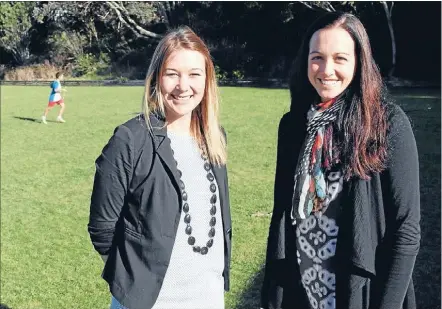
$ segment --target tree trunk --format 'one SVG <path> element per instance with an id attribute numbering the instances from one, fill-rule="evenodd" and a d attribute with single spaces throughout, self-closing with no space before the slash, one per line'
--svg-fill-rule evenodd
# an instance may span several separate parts
<path id="1" fill-rule="evenodd" d="M 391 39 L 391 43 L 392 47 L 391 46 L 392 52 L 392 62 L 391 67 L 388 73 L 388 78 L 392 78 L 395 69 L 396 61 L 396 46 L 394 32 L 392 20 L 392 11 L 394 3 L 393 1 L 389 10 L 388 5 L 386 1 L 381 1 L 380 3 L 382 4 L 385 12 L 389 29 Z"/>

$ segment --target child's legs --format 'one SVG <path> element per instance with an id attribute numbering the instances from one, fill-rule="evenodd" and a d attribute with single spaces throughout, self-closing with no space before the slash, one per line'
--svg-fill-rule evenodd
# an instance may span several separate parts
<path id="1" fill-rule="evenodd" d="M 54 104 L 49 103 L 45 109 L 44 112 L 44 117 L 47 117 L 48 112 L 56 105 Z"/>
<path id="2" fill-rule="evenodd" d="M 65 105 L 64 102 L 62 102 L 59 104 L 61 108 L 59 112 L 58 117 L 59 117 L 61 118 L 63 114 L 65 109 Z"/>

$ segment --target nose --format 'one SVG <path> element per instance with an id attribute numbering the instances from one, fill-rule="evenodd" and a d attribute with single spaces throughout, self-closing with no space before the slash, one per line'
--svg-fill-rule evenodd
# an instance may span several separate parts
<path id="1" fill-rule="evenodd" d="M 189 78 L 187 76 L 183 75 L 179 78 L 178 84 L 177 82 L 176 88 L 183 92 L 188 90 L 189 86 Z"/>
<path id="2" fill-rule="evenodd" d="M 326 76 L 330 76 L 334 75 L 334 64 L 332 60 L 326 60 L 323 62 L 322 71 Z"/>

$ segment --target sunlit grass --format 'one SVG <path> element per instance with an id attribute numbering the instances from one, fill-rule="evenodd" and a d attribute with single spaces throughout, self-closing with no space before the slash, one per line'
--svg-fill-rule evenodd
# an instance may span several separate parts
<path id="1" fill-rule="evenodd" d="M 116 126 L 133 117 L 140 109 L 143 88 L 139 87 L 69 87 L 65 100 L 67 106 L 64 125 L 53 122 L 43 126 L 39 120 L 47 102 L 50 87 L 36 87 L 2 86 L 1 93 L 1 302 L 13 309 L 83 309 L 109 308 L 110 297 L 106 283 L 100 277 L 103 263 L 91 245 L 87 230 L 90 196 L 94 172 L 94 162 Z M 260 283 L 259 273 L 264 260 L 268 229 L 273 200 L 273 187 L 276 152 L 277 127 L 280 118 L 289 108 L 289 94 L 287 90 L 223 87 L 221 91 L 222 99 L 222 123 L 228 134 L 228 165 L 233 226 L 233 245 L 231 291 L 226 294 L 226 308 L 257 308 Z M 423 242 L 416 269 L 418 303 L 431 305 L 440 303 L 440 217 L 440 93 L 421 92 L 400 98 L 400 103 L 412 118 L 420 152 L 421 170 Z M 53 109 L 47 120 L 55 120 L 57 112 Z"/>

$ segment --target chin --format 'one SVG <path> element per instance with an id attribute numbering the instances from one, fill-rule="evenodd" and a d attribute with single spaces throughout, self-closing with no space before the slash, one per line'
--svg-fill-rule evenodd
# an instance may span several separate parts
<path id="1" fill-rule="evenodd" d="M 318 93 L 322 100 L 325 101 L 330 100 L 340 95 L 343 91 L 339 90 L 340 91 L 319 91 Z"/>
<path id="2" fill-rule="evenodd" d="M 193 109 L 189 108 L 177 108 L 179 109 L 174 109 L 174 111 L 173 111 L 176 116 L 181 117 L 191 114 Z"/>

